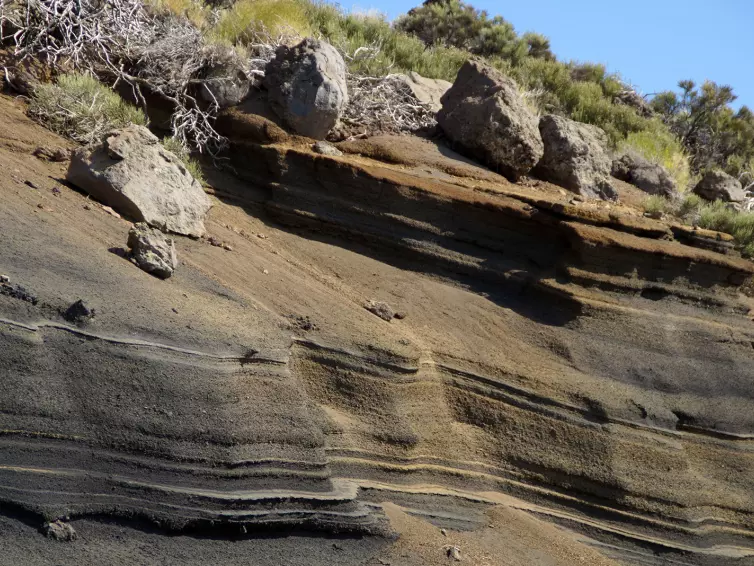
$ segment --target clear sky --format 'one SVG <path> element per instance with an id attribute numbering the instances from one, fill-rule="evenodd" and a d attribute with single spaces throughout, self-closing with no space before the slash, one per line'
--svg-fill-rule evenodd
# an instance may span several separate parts
<path id="1" fill-rule="evenodd" d="M 559 59 L 605 63 L 610 71 L 619 72 L 622 77 L 644 94 L 675 88 L 679 80 L 689 78 L 699 83 L 706 79 L 733 86 L 739 98 L 735 105 L 745 104 L 754 109 L 754 0 L 633 0 L 629 3 L 609 0 L 470 0 L 471 4 L 494 15 L 499 14 L 514 25 L 518 32 L 535 31 L 550 37 L 553 51 Z M 423 0 L 341 0 L 343 8 L 376 9 L 393 18 L 420 4 Z"/>

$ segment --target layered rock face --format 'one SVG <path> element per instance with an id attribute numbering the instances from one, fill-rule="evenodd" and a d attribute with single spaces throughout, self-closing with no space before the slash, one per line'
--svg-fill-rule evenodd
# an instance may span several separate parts
<path id="1" fill-rule="evenodd" d="M 391 501 L 444 527 L 475 528 L 487 506 L 506 501 L 594 538 L 631 563 L 656 563 L 654 553 L 696 564 L 740 564 L 754 556 L 753 460 L 749 448 L 754 430 L 753 303 L 738 290 L 754 272 L 748 260 L 680 243 L 693 240 L 682 229 L 608 208 L 578 206 L 552 192 L 512 185 L 499 176 L 442 153 L 414 166 L 315 154 L 308 145 L 235 142 L 231 163 L 243 180 L 228 178 L 218 186 L 207 229 L 232 243 L 232 252 L 180 238 L 181 267 L 168 282 L 148 276 L 108 250 L 111 241 L 125 241 L 128 223 L 84 210 L 77 192 L 59 197 L 68 215 L 35 221 L 23 194 L 1 183 L 5 205 L 0 210 L 4 236 L 0 259 L 4 272 L 35 296 L 33 302 L 0 292 L 0 361 L 5 372 L 0 400 L 0 498 L 45 515 L 48 520 L 87 514 L 146 517 L 170 528 L 302 525 L 336 531 L 386 532 L 379 502 Z M 98 314 L 82 324 L 64 321 L 59 310 L 81 296 Z M 368 300 L 383 301 L 405 316 L 388 322 L 363 307 Z"/>

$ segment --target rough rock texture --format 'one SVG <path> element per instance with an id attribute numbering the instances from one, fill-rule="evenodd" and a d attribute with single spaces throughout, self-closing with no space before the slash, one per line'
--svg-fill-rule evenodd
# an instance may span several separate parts
<path id="1" fill-rule="evenodd" d="M 158 230 L 150 228 L 146 223 L 136 223 L 129 232 L 128 245 L 131 250 L 131 258 L 139 268 L 162 279 L 167 279 L 172 275 L 178 264 L 174 241 Z"/>
<path id="2" fill-rule="evenodd" d="M 89 563 L 116 547 L 112 564 L 163 563 L 318 566 L 448 564 L 445 546 L 459 546 L 464 564 L 563 565 L 613 563 L 601 551 L 625 564 L 741 566 L 754 558 L 754 452 L 754 385 L 752 301 L 739 291 L 754 269 L 752 262 L 679 243 L 674 227 L 633 214 L 622 205 L 597 201 L 574 204 L 548 183 L 520 186 L 456 157 L 408 166 L 359 157 L 323 160 L 304 143 L 245 144 L 233 145 L 227 157 L 240 178 L 218 172 L 218 200 L 208 220 L 212 233 L 233 245 L 233 254 L 187 238 L 177 240 L 183 268 L 168 286 L 141 273 L 107 248 L 124 240 L 124 222 L 96 209 L 85 210 L 86 196 L 65 188 L 52 201 L 59 212 L 36 211 L 41 193 L 22 189 L 10 176 L 0 176 L 1 272 L 39 299 L 36 303 L 0 292 L 0 543 L 6 563 L 30 565 Z M 22 168 L 32 181 L 59 175 L 62 167 L 14 150 L 6 132 L 18 137 L 24 112 L 17 110 L 12 128 L 0 129 L 0 169 Z M 53 544 L 36 531 L 41 517 L 73 517 L 84 544 Z M 374 537 L 302 537 L 302 527 L 340 533 L 379 533 L 386 516 L 405 537 L 384 540 L 361 556 Z M 59 321 L 57 309 L 82 296 L 102 311 L 84 328 Z M 411 314 L 390 327 L 362 307 L 373 296 Z M 29 123 L 31 148 L 54 136 Z M 578 536 L 593 543 L 589 555 L 564 542 Z M 306 318 L 317 323 L 304 334 L 289 322 Z"/>
<path id="3" fill-rule="evenodd" d="M 333 156 L 342 156 L 343 154 L 340 150 L 330 143 L 323 141 L 317 141 L 312 147 L 314 152 L 322 155 Z"/>
<path id="4" fill-rule="evenodd" d="M 383 301 L 369 300 L 365 305 L 365 309 L 382 319 L 389 322 L 394 318 L 395 312 L 389 304 Z"/>
<path id="5" fill-rule="evenodd" d="M 203 83 L 200 92 L 202 99 L 210 104 L 215 103 L 222 109 L 237 105 L 243 101 L 249 93 L 251 86 L 251 82 L 244 69 L 244 63 L 233 48 L 227 47 L 216 47 L 217 52 L 214 58 L 214 64 L 207 72 L 205 78 L 207 82 Z"/>
<path id="6" fill-rule="evenodd" d="M 442 96 L 452 87 L 452 83 L 441 79 L 431 79 L 424 77 L 411 70 L 408 74 L 395 75 L 406 84 L 419 102 L 428 105 L 432 111 L 437 112 L 442 108 Z"/>
<path id="7" fill-rule="evenodd" d="M 266 66 L 264 84 L 269 92 L 269 100 L 274 110 L 295 133 L 317 139 L 323 139 L 334 126 L 348 102 L 346 79 L 346 65 L 338 51 L 326 42 L 308 38 L 294 47 L 280 46 L 276 53 L 276 57 Z"/>
<path id="8" fill-rule="evenodd" d="M 529 172 L 542 157 L 544 149 L 536 118 L 526 105 L 519 92 L 515 82 L 479 60 L 470 60 L 463 65 L 452 87 L 442 96 L 442 107 L 437 116 L 438 123 L 452 143 L 455 149 L 499 171 L 514 181 Z"/>
<path id="9" fill-rule="evenodd" d="M 204 220 L 211 206 L 211 202 L 199 183 L 194 179 L 180 160 L 161 145 L 157 137 L 143 126 L 134 125 L 108 134 L 100 145 L 92 149 L 82 148 L 74 152 L 66 176 L 67 180 L 85 191 L 98 200 L 133 220 L 142 221 L 161 230 L 197 237 L 205 234 Z"/>
<path id="10" fill-rule="evenodd" d="M 648 194 L 663 196 L 671 199 L 678 197 L 678 190 L 675 181 L 666 169 L 660 165 L 652 162 L 633 152 L 628 152 L 615 159 L 612 164 L 612 175 L 639 188 Z"/>
<path id="11" fill-rule="evenodd" d="M 569 190 L 586 197 L 596 197 L 608 200 L 616 199 L 617 194 L 610 182 L 611 161 L 607 149 L 607 136 L 600 128 L 554 115 L 545 115 L 540 119 L 539 128 L 544 144 L 544 154 L 535 172 L 540 177 L 560 185 Z"/>
<path id="12" fill-rule="evenodd" d="M 69 524 L 59 520 L 51 522 L 48 522 L 43 525 L 42 530 L 47 537 L 62 542 L 70 542 L 76 540 L 77 536 L 75 529 Z"/>
<path id="13" fill-rule="evenodd" d="M 733 177 L 722 171 L 714 170 L 706 173 L 693 190 L 694 193 L 703 198 L 710 201 L 721 200 L 727 202 L 739 203 L 745 200 L 746 196 L 741 183 Z"/>

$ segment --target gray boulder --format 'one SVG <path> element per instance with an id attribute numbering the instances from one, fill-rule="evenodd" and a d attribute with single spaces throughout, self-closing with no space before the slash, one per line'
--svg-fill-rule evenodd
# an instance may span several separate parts
<path id="1" fill-rule="evenodd" d="M 450 82 L 439 79 L 432 79 L 426 78 L 411 70 L 408 74 L 399 74 L 394 76 L 408 87 L 416 99 L 423 104 L 429 106 L 432 111 L 436 113 L 442 108 L 442 96 L 453 86 Z"/>
<path id="2" fill-rule="evenodd" d="M 442 97 L 442 107 L 437 116 L 438 124 L 453 144 L 455 149 L 499 171 L 511 180 L 516 180 L 530 171 L 542 157 L 543 145 L 536 116 L 529 110 L 519 92 L 515 82 L 480 60 L 473 59 L 466 62 L 460 70 L 454 84 Z"/>
<path id="3" fill-rule="evenodd" d="M 162 279 L 167 279 L 172 275 L 177 266 L 177 256 L 174 241 L 158 230 L 150 228 L 146 223 L 136 223 L 129 232 L 128 245 L 131 250 L 131 259 L 137 266 L 146 272 Z"/>
<path id="4" fill-rule="evenodd" d="M 194 179 L 180 159 L 163 147 L 156 136 L 143 126 L 132 125 L 107 135 L 102 143 L 92 149 L 82 148 L 76 151 L 72 157 L 67 174 L 67 180 L 100 201 L 133 220 L 141 221 L 162 230 L 200 238 L 205 233 L 204 220 L 211 206 L 211 202 L 199 183 Z"/>
<path id="5" fill-rule="evenodd" d="M 222 109 L 240 104 L 249 94 L 251 83 L 244 69 L 244 63 L 232 47 L 213 45 L 210 59 L 211 63 L 205 74 L 204 81 L 201 86 L 200 95 L 204 101 L 211 104 L 216 103 Z"/>
<path id="6" fill-rule="evenodd" d="M 612 200 L 617 199 L 617 194 L 610 182 L 611 160 L 607 150 L 608 139 L 605 133 L 598 127 L 574 121 L 563 117 L 552 115 L 545 115 L 540 119 L 539 128 L 544 144 L 544 154 L 534 173 L 543 179 L 555 183 L 569 190 L 585 197 Z"/>
<path id="7" fill-rule="evenodd" d="M 703 198 L 710 201 L 721 200 L 727 202 L 739 203 L 745 201 L 746 195 L 741 183 L 733 177 L 722 171 L 714 170 L 706 173 L 693 190 L 694 193 Z"/>
<path id="8" fill-rule="evenodd" d="M 633 185 L 649 194 L 663 196 L 671 199 L 678 196 L 678 192 L 676 182 L 665 168 L 658 164 L 652 162 L 633 152 L 627 152 L 612 162 L 612 175 L 617 178 Z"/>
<path id="9" fill-rule="evenodd" d="M 294 47 L 280 46 L 277 50 L 275 58 L 266 65 L 264 84 L 269 93 L 269 100 L 272 108 L 288 127 L 296 133 L 316 139 L 323 139 L 334 126 L 348 102 L 346 78 L 346 64 L 337 50 L 326 42 L 308 38 Z"/>

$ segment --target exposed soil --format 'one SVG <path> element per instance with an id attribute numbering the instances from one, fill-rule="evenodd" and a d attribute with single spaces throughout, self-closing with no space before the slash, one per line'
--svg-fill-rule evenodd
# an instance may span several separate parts
<path id="1" fill-rule="evenodd" d="M 678 243 L 667 225 L 645 219 L 632 206 L 580 203 L 550 185 L 510 185 L 489 172 L 467 175 L 442 164 L 434 154 L 409 166 L 362 157 L 326 158 L 295 141 L 236 145 L 233 163 L 242 179 L 210 172 L 213 200 L 207 234 L 232 249 L 178 237 L 179 269 L 165 282 L 144 273 L 116 252 L 124 247 L 130 225 L 62 181 L 66 165 L 33 156 L 36 147 L 67 144 L 24 117 L 22 103 L 0 96 L 0 259 L 0 273 L 39 302 L 0 295 L 0 564 L 150 564 L 450 564 L 449 546 L 468 564 L 746 564 L 754 555 L 754 463 L 749 445 L 754 437 L 754 326 L 739 288 L 754 267 L 737 257 Z M 79 538 L 67 544 L 49 539 L 38 531 L 45 520 L 69 517 Z M 80 298 L 97 316 L 72 324 L 61 315 Z M 405 318 L 384 321 L 364 308 L 370 300 L 385 302 Z"/>

